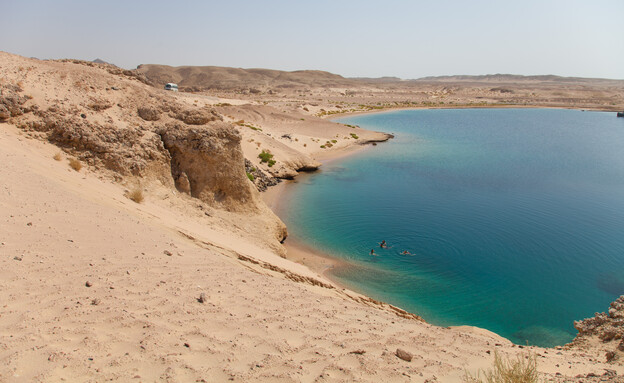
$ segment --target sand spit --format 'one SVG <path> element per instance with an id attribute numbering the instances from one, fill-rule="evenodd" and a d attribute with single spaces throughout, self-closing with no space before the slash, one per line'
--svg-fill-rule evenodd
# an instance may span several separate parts
<path id="1" fill-rule="evenodd" d="M 0 282 L 0 381 L 181 381 L 220 381 L 347 382 L 354 381 L 459 382 L 465 371 L 489 367 L 495 350 L 504 355 L 517 355 L 529 350 L 537 354 L 539 370 L 553 381 L 566 381 L 564 377 L 593 374 L 604 378 L 624 375 L 620 353 L 607 364 L 605 355 L 617 344 L 594 342 L 556 349 L 516 346 L 489 331 L 470 327 L 442 328 L 425 323 L 415 315 L 341 288 L 312 270 L 283 258 L 281 223 L 265 205 L 245 174 L 243 159 L 252 160 L 242 148 L 246 135 L 232 127 L 226 112 L 199 104 L 195 107 L 123 73 L 117 75 L 104 67 L 68 62 L 46 62 L 0 53 L 2 104 L 7 110 L 0 122 L 0 179 Z M 190 154 L 213 155 L 215 179 L 197 171 Z M 261 128 L 267 143 L 284 128 L 265 121 Z M 322 140 L 325 134 L 342 134 L 343 127 L 314 136 L 302 125 L 296 134 Z M 139 204 L 129 198 L 137 188 L 145 199 Z M 78 159 L 82 167 L 75 171 L 67 160 Z M 157 112 L 144 111 L 140 118 L 138 107 L 152 107 Z M 315 160 L 317 152 L 296 152 Z M 223 161 L 230 164 L 227 169 L 216 166 Z M 256 164 L 268 172 L 268 164 Z"/>

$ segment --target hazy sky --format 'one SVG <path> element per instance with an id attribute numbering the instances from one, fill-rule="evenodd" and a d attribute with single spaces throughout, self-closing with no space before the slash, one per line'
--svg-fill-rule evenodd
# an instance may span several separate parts
<path id="1" fill-rule="evenodd" d="M 248 1 L 226 0 L 217 1 L 127 0 L 0 0 L 0 50 L 29 57 L 94 59 L 100 58 L 125 68 L 133 68 L 142 63 L 181 65 L 208 65 L 289 70 L 308 69 L 324 70 L 350 77 L 363 76 L 369 77 L 392 76 L 411 78 L 436 75 L 507 73 L 529 75 L 537 74 L 624 79 L 624 0 L 551 1 L 545 0 L 499 1 L 407 1 L 383 0 Z"/>

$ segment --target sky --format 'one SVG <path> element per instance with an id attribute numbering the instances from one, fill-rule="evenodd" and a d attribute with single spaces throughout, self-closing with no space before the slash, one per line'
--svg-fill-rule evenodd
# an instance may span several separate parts
<path id="1" fill-rule="evenodd" d="M 344 0 L 286 1 L 272 0 L 168 1 L 158 0 L 0 0 L 0 51 L 44 59 L 71 58 L 89 60 L 99 58 L 130 70 L 140 64 L 191 65 L 201 66 L 208 65 L 247 68 L 265 68 L 291 71 L 305 69 L 323 70 L 349 77 L 372 77 L 393 76 L 406 79 L 445 75 L 477 75 L 503 73 L 526 75 L 547 75 L 624 79 L 624 0 L 573 0 L 473 1 Z"/>

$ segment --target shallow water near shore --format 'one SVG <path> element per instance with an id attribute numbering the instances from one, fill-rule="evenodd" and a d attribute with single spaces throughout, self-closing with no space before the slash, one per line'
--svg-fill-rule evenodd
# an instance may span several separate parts
<path id="1" fill-rule="evenodd" d="M 280 214 L 294 237 L 317 250 L 349 261 L 352 266 L 337 268 L 332 276 L 347 286 L 420 315 L 436 325 L 471 325 L 489 329 L 519 344 L 550 346 L 566 344 L 574 338 L 573 322 L 607 309 L 610 302 L 624 292 L 624 121 L 611 113 L 540 109 L 452 109 L 446 110 L 413 110 L 348 117 L 336 121 L 395 134 L 394 140 L 324 166 L 320 172 L 306 176 L 289 188 L 287 205 Z M 389 247 L 383 250 L 378 244 L 384 239 Z"/>

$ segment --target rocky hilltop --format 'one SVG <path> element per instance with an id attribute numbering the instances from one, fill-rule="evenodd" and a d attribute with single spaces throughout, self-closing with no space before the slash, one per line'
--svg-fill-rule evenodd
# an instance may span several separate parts
<path id="1" fill-rule="evenodd" d="M 152 82 L 159 85 L 169 82 L 175 82 L 185 90 L 196 91 L 211 89 L 230 90 L 251 89 L 252 93 L 260 93 L 262 89 L 272 88 L 276 89 L 312 87 L 331 87 L 353 85 L 355 82 L 338 75 L 323 71 L 305 70 L 290 72 L 266 69 L 249 69 L 209 66 L 187 66 L 175 67 L 151 64 L 144 64 L 138 66 L 136 71 L 147 78 Z"/>

